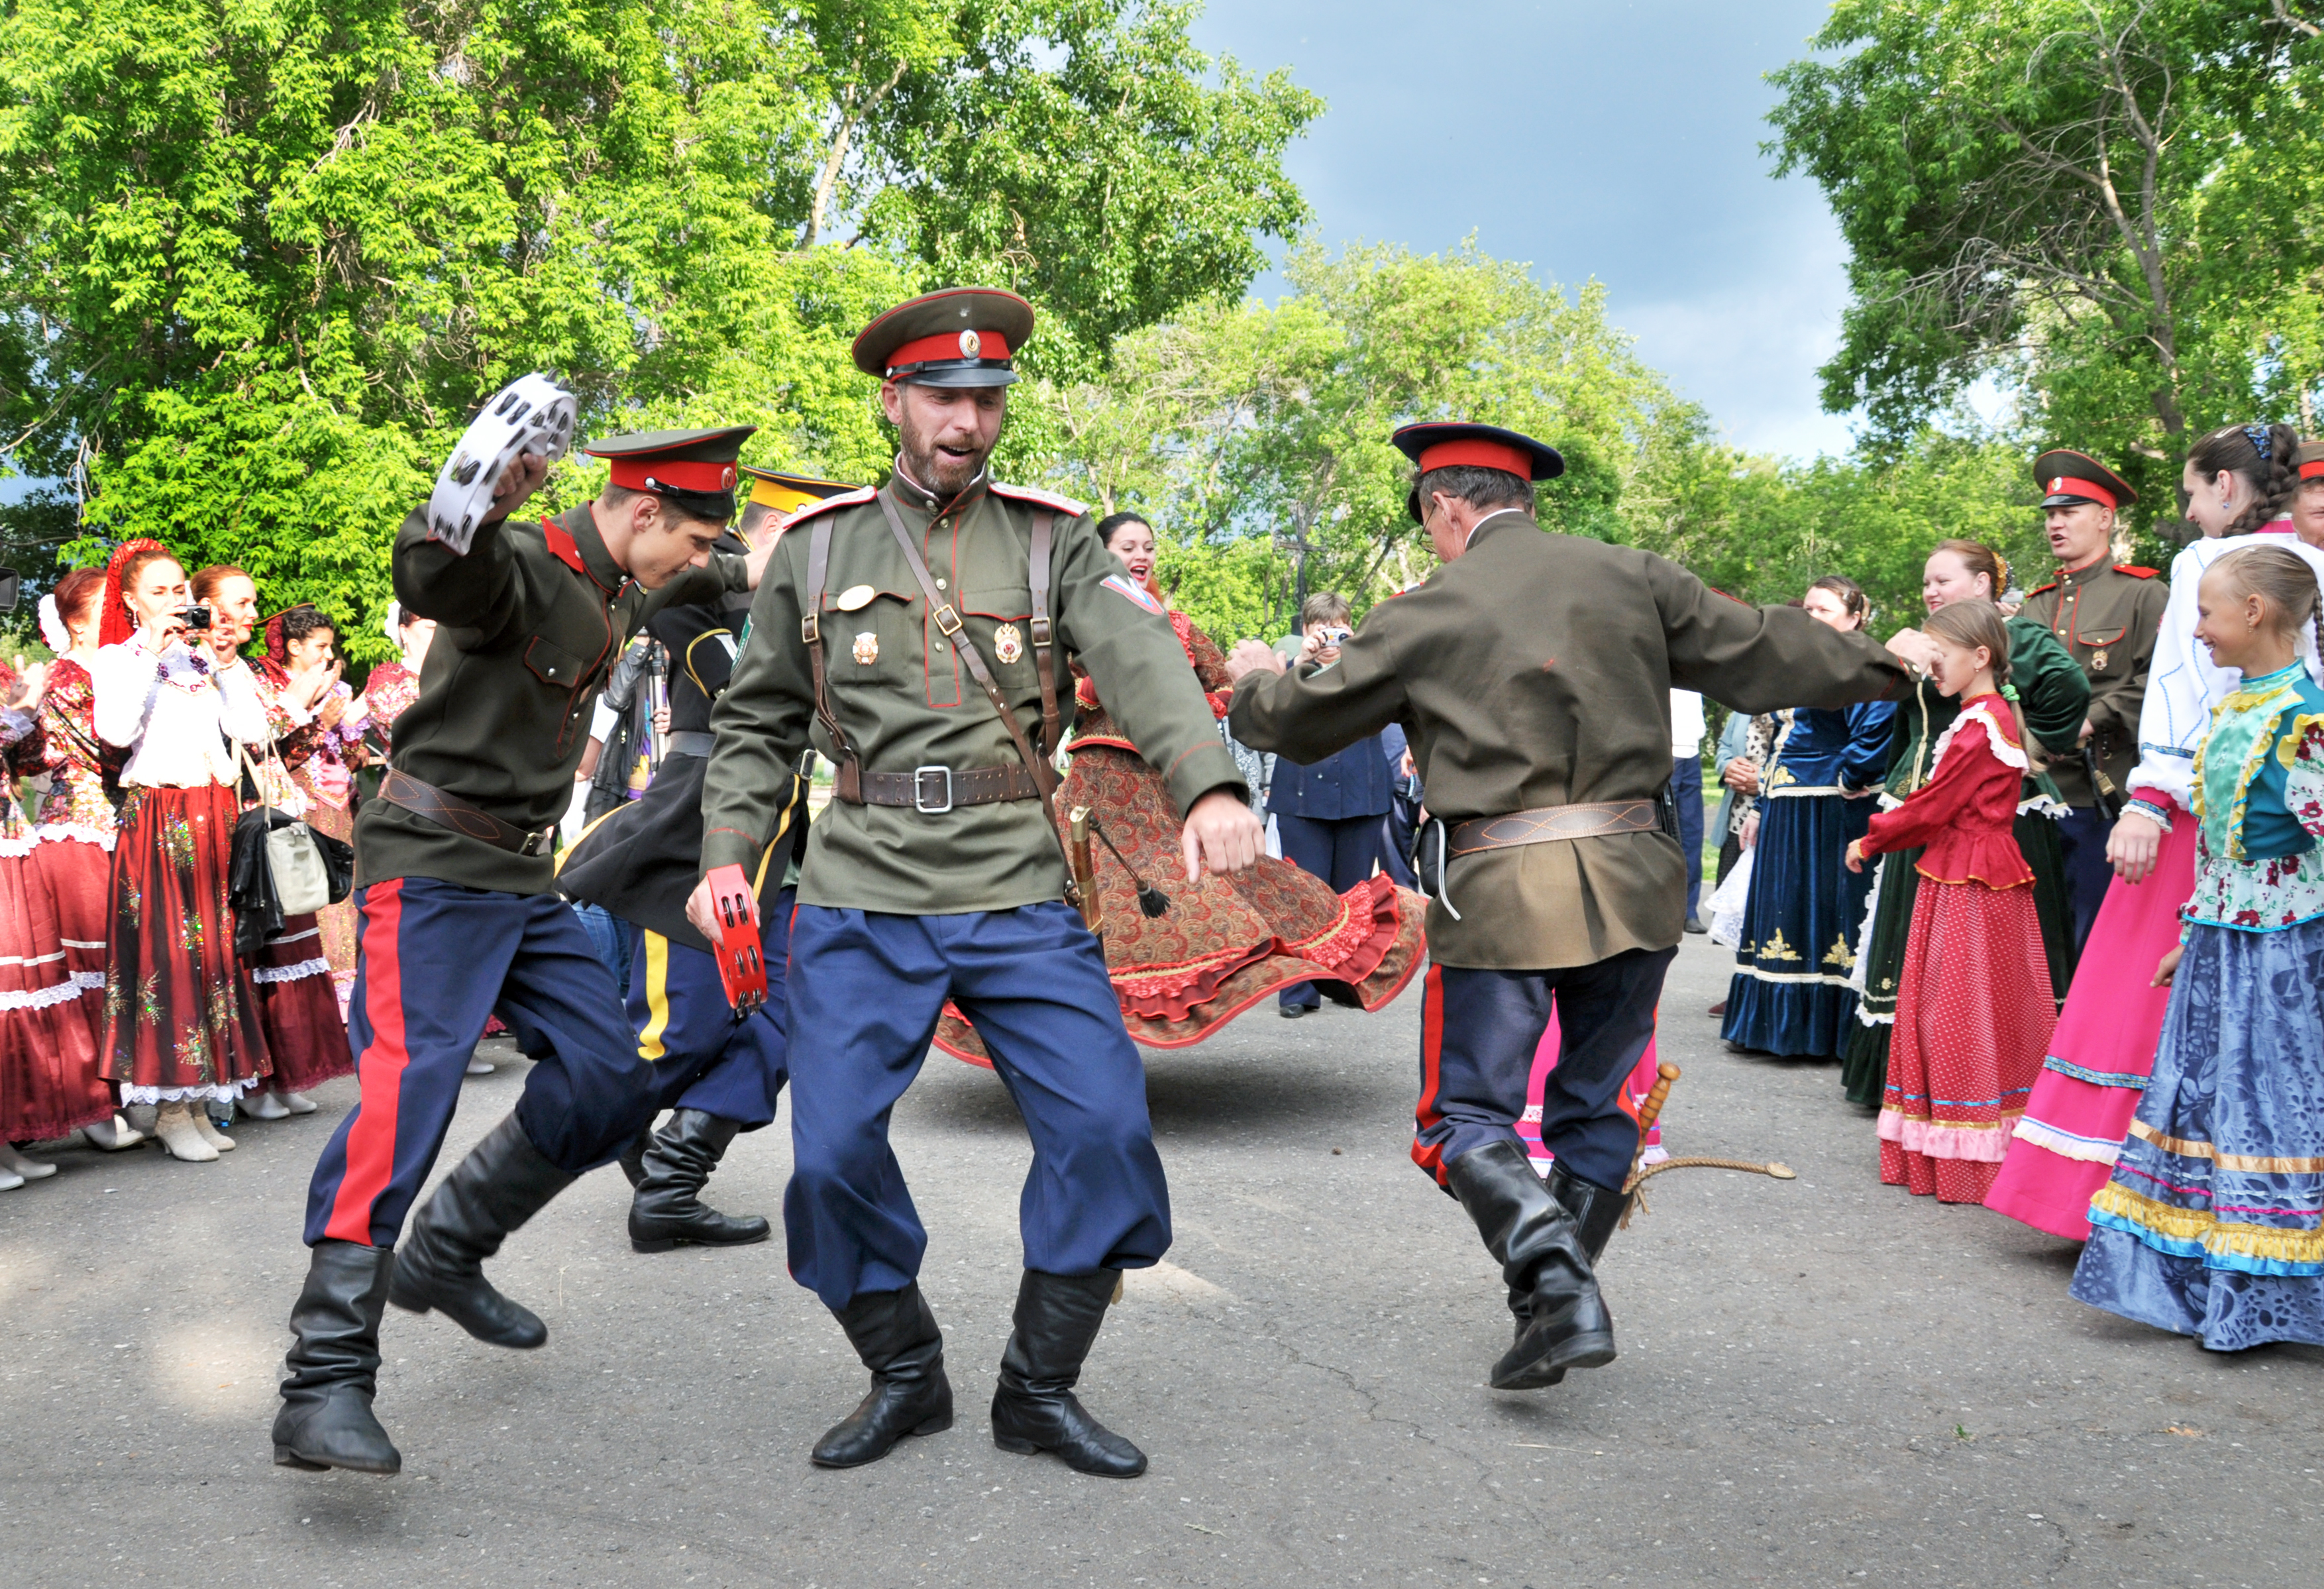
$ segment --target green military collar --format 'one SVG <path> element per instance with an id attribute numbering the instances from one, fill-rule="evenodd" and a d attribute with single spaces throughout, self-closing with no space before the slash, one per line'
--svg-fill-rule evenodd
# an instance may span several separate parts
<path id="1" fill-rule="evenodd" d="M 899 460 L 893 468 L 886 488 L 899 503 L 932 514 L 954 508 L 965 508 L 982 494 L 991 480 L 989 466 L 956 495 L 948 499 L 942 499 L 918 485 L 903 471 Z"/>
<path id="2" fill-rule="evenodd" d="M 1521 508 L 1496 508 L 1471 528 L 1466 548 L 1473 550 L 1481 535 L 1508 524 L 1521 522 L 1528 528 L 1539 531 L 1538 523 L 1532 515 Z"/>
<path id="3" fill-rule="evenodd" d="M 2060 569 L 2059 578 L 2061 584 L 2073 587 L 2092 582 L 2114 571 L 2114 566 L 2109 556 L 2102 554 L 2099 558 L 2080 569 L 2073 570 Z"/>
<path id="4" fill-rule="evenodd" d="M 631 577 L 613 558 L 595 521 L 592 503 L 584 503 L 558 516 L 552 522 L 567 533 L 582 559 L 580 571 L 585 573 L 610 596 L 617 594 Z M 551 550 L 570 566 L 572 559 L 565 557 L 551 536 Z"/>

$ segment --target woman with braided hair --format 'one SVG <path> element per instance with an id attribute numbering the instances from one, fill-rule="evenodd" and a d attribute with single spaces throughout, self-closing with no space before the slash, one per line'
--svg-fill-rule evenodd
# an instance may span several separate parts
<path id="1" fill-rule="evenodd" d="M 1842 1086 L 1849 1101 L 1877 1110 L 1884 1097 L 1892 1033 L 1919 882 L 1918 853 L 1905 849 L 1882 855 L 1869 908 L 1861 919 L 1853 978 L 1862 995 L 1842 1058 Z M 2062 644 L 2040 622 L 2008 616 L 2009 670 L 2035 750 L 2062 756 L 2074 754 L 2090 697 L 2089 679 Z M 2053 997 L 2062 999 L 2077 963 L 2059 823 L 2065 807 L 2038 753 L 2031 757 L 2013 830 L 2034 878 L 2033 891 Z M 1926 670 L 1931 644 L 1924 633 L 1908 628 L 1891 638 L 1888 649 L 1916 667 L 1915 687 L 1897 708 L 1888 773 L 1879 805 L 1893 810 L 1933 774 L 1933 747 L 1961 709 L 1959 701 L 1940 693 Z M 1960 601 L 1991 603 L 2008 587 L 2008 566 L 1990 547 L 1971 540 L 1951 539 L 1940 542 L 1925 561 L 1923 591 L 1924 607 L 1931 614 Z"/>
<path id="2" fill-rule="evenodd" d="M 211 1126 L 207 1107 L 212 1099 L 232 1103 L 269 1076 L 272 1067 L 246 973 L 235 954 L 227 892 L 239 769 L 230 741 L 262 752 L 271 735 L 264 710 L 244 669 L 220 673 L 206 647 L 189 643 L 189 584 L 180 563 L 158 542 L 143 540 L 117 548 L 109 567 L 94 676 L 94 721 L 100 740 L 126 753 L 120 777 L 124 796 L 113 862 L 101 1076 L 120 1084 L 124 1102 L 158 1105 L 155 1133 L 173 1158 L 209 1161 L 235 1143 Z"/>
<path id="3" fill-rule="evenodd" d="M 2288 513 L 2299 485 L 2296 434 L 2285 425 L 2230 425 L 2209 432 L 2191 446 L 2181 478 L 2190 517 L 2203 532 L 2172 560 L 2169 601 L 2158 632 L 2138 726 L 2140 761 L 2128 783 L 2129 799 L 2107 846 L 2116 874 L 2083 947 L 2082 969 L 2062 1011 L 2042 1075 L 1987 1206 L 2034 1227 L 2071 1240 L 2089 1239 L 2090 1202 L 2114 1169 L 2155 1060 L 2169 996 L 2148 975 L 2181 931 L 2181 911 L 2197 885 L 2194 760 L 2214 707 L 2237 688 L 2237 672 L 2218 665 L 2197 636 L 2199 592 L 2205 573 L 2222 558 L 2246 547 L 2282 547 L 2324 576 L 2324 552 L 2301 543 Z"/>
<path id="4" fill-rule="evenodd" d="M 2012 637 L 1998 610 L 1986 602 L 1966 601 L 1941 607 L 1927 622 L 1928 670 L 1940 694 L 1960 702 L 1959 714 L 1934 746 L 1932 775 L 1899 806 L 1874 818 L 1865 836 L 1849 846 L 1845 864 L 1860 872 L 1867 855 L 1919 847 L 1917 890 L 1897 1002 L 1878 1130 L 1881 1181 L 1949 1203 L 1979 1203 L 1989 1187 L 2045 1054 L 2055 1014 L 2028 865 L 2014 834 L 2023 779 L 2030 769 L 2026 720 L 2009 684 Z"/>

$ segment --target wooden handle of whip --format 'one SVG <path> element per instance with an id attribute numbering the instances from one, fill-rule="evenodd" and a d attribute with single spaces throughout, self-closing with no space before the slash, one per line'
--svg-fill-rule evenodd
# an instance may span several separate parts
<path id="1" fill-rule="evenodd" d="M 1672 1086 L 1683 1074 L 1679 1066 L 1664 1061 L 1657 1067 L 1657 1080 L 1641 1106 L 1639 1116 L 1639 1128 L 1642 1138 L 1656 1121 L 1665 1103 Z"/>

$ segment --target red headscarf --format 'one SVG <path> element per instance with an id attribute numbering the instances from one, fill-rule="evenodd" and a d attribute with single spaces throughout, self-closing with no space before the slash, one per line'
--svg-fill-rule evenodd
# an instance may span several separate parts
<path id="1" fill-rule="evenodd" d="M 282 610 L 263 621 L 264 653 L 260 670 L 279 688 L 289 679 L 287 641 L 284 630 L 284 619 L 292 613 L 313 608 L 312 603 L 302 603 Z"/>
<path id="2" fill-rule="evenodd" d="M 108 562 L 103 593 L 98 642 L 102 646 L 124 642 L 133 637 L 140 624 L 128 606 L 123 587 L 124 569 L 130 559 L 142 552 L 152 551 L 167 554 L 168 549 L 156 540 L 142 538 L 125 541 L 116 548 Z"/>

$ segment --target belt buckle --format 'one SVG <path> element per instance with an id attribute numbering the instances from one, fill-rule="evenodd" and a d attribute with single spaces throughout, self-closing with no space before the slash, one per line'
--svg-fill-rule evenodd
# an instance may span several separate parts
<path id="1" fill-rule="evenodd" d="M 524 857 L 534 857 L 548 852 L 554 830 L 550 829 L 526 835 L 518 853 Z"/>
<path id="2" fill-rule="evenodd" d="M 922 814 L 945 814 L 954 808 L 953 773 L 947 765 L 922 765 L 914 770 L 914 809 Z M 927 791 L 929 781 L 933 778 L 940 781 L 941 804 L 931 804 Z"/>

